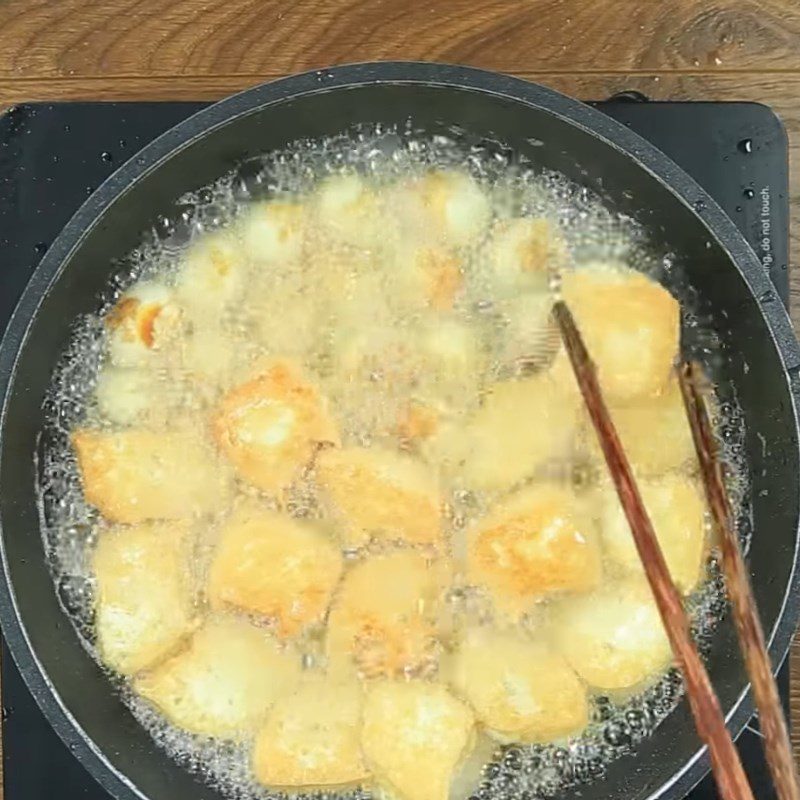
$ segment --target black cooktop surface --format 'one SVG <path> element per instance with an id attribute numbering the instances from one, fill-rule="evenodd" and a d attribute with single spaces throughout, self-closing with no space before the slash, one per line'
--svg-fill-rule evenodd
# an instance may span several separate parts
<path id="1" fill-rule="evenodd" d="M 69 103 L 17 106 L 0 119 L 0 330 L 5 327 L 14 305 L 42 254 L 79 205 L 115 168 L 160 133 L 206 105 L 201 103 Z M 632 128 L 668 154 L 706 188 L 742 230 L 773 280 L 783 301 L 788 304 L 788 159 L 786 138 L 782 126 L 768 107 L 746 103 L 639 103 L 635 99 L 599 102 L 596 107 Z M 61 800 L 110 800 L 107 794 L 79 764 L 47 723 L 26 688 L 4 644 L 2 651 L 3 752 L 5 800 L 50 800 L 56 793 Z M 743 733 L 738 744 L 758 800 L 775 799 L 761 751 L 756 720 Z M 689 795 L 691 800 L 711 800 L 718 796 L 709 777 Z M 779 680 L 784 703 L 788 707 L 788 665 L 783 666 Z"/>

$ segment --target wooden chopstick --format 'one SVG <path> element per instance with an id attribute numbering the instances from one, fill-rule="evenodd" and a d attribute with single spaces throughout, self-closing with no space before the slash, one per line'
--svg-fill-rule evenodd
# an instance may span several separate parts
<path id="1" fill-rule="evenodd" d="M 621 503 L 630 526 L 636 546 L 674 653 L 684 676 L 689 702 L 699 736 L 708 747 L 714 776 L 722 800 L 755 800 L 726 724 L 719 702 L 690 634 L 689 625 L 680 594 L 672 581 L 667 566 L 616 431 L 602 396 L 593 365 L 570 311 L 562 300 L 554 304 L 553 315 L 558 326 L 579 386 L 594 426 Z"/>
<path id="2" fill-rule="evenodd" d="M 800 788 L 796 766 L 776 684 L 773 675 L 764 635 L 744 560 L 736 535 L 733 514 L 725 486 L 723 469 L 715 436 L 699 386 L 702 372 L 697 364 L 689 361 L 678 370 L 679 382 L 690 424 L 709 507 L 718 536 L 727 591 L 731 601 L 733 614 L 746 667 L 753 688 L 764 740 L 764 750 L 779 800 L 800 800 Z"/>

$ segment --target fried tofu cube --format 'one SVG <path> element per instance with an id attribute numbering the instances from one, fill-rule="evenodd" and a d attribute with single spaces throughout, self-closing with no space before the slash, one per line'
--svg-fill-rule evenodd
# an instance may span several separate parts
<path id="1" fill-rule="evenodd" d="M 491 207 L 487 196 L 479 184 L 467 173 L 451 170 L 433 170 L 418 178 L 410 180 L 395 193 L 394 211 L 398 214 L 409 234 L 425 242 L 457 247 L 467 246 L 482 236 L 491 219 Z"/>
<path id="2" fill-rule="evenodd" d="M 363 248 L 370 249 L 381 245 L 386 235 L 387 227 L 387 219 L 383 211 L 379 194 L 369 187 L 365 181 L 355 173 L 343 173 L 326 178 L 321 182 L 312 201 L 320 231 L 315 233 L 332 241 Z"/>
<path id="3" fill-rule="evenodd" d="M 302 252 L 307 214 L 303 204 L 289 201 L 274 200 L 267 202 L 256 203 L 249 208 L 240 223 L 240 228 L 245 256 L 255 263 L 286 264 L 297 260 Z"/>
<path id="4" fill-rule="evenodd" d="M 564 599 L 553 611 L 553 629 L 558 648 L 581 678 L 591 687 L 604 691 L 633 690 L 655 677 L 668 667 L 672 657 L 671 648 L 649 585 L 641 579 L 633 578 L 604 585 L 594 592 Z"/>
<path id="5" fill-rule="evenodd" d="M 368 251 L 360 250 L 340 244 L 331 244 L 330 238 L 320 235 L 310 241 L 305 251 L 303 275 L 312 295 L 316 296 L 338 325 L 345 325 L 354 322 L 368 325 L 378 319 L 383 319 L 388 311 L 386 292 L 386 276 L 380 267 L 384 264 L 383 257 Z"/>
<path id="6" fill-rule="evenodd" d="M 487 628 L 473 628 L 468 630 L 453 659 L 451 667 L 452 681 L 457 692 L 470 703 L 478 719 L 493 737 L 503 742 L 548 742 L 579 733 L 588 725 L 589 706 L 585 687 L 565 659 L 542 641 L 533 640 L 518 630 L 501 631 Z"/>
<path id="7" fill-rule="evenodd" d="M 262 508 L 253 503 L 238 509 L 223 525 L 209 573 L 207 592 L 212 608 L 221 609 L 232 608 L 251 614 L 263 615 L 273 621 L 278 635 L 282 637 L 296 636 L 309 626 L 320 622 L 326 614 L 332 593 L 339 580 L 342 569 L 342 557 L 339 549 L 317 525 Z"/>
<path id="8" fill-rule="evenodd" d="M 402 446 L 407 447 L 419 443 L 430 438 L 438 430 L 440 422 L 440 413 L 435 407 L 412 400 L 399 414 L 396 428 L 394 430 Z"/>
<path id="9" fill-rule="evenodd" d="M 407 396 L 419 374 L 420 360 L 412 342 L 395 330 L 388 328 L 385 321 L 363 326 L 346 326 L 334 332 L 333 369 L 332 383 L 339 388 L 338 394 L 354 393 L 352 400 L 356 405 L 364 405 L 364 384 L 374 382 L 388 397 Z"/>
<path id="10" fill-rule="evenodd" d="M 410 293 L 406 282 L 408 270 L 374 259 L 365 263 L 351 257 L 320 279 L 330 290 L 327 302 L 331 337 L 331 366 L 335 378 L 342 382 L 373 382 L 391 392 L 402 388 L 406 391 L 417 377 L 421 364 L 417 352 L 417 342 L 410 340 L 406 326 L 399 318 L 408 313 L 411 306 L 416 314 L 425 303 L 418 294 Z M 339 261 L 329 255 L 328 260 Z"/>
<path id="11" fill-rule="evenodd" d="M 325 442 L 338 443 L 338 432 L 328 413 L 326 401 L 306 379 L 296 364 L 283 360 L 274 360 L 255 378 L 235 387 L 223 397 L 213 416 L 212 427 L 214 437 L 221 451 L 233 466 L 240 478 L 265 492 L 276 492 L 291 484 L 300 469 L 310 461 L 318 444 Z"/>
<path id="12" fill-rule="evenodd" d="M 539 467 L 552 460 L 565 460 L 571 455 L 578 424 L 578 398 L 575 393 L 566 391 L 546 373 L 540 373 L 528 378 L 498 382 L 489 388 L 481 407 L 462 424 L 443 426 L 439 434 L 432 438 L 425 452 L 429 460 L 439 464 L 453 480 L 479 490 L 505 489 L 533 475 Z"/>
<path id="13" fill-rule="evenodd" d="M 452 317 L 440 316 L 432 321 L 422 322 L 416 335 L 411 339 L 418 364 L 413 383 L 416 395 L 442 403 L 449 407 L 463 406 L 465 398 L 477 395 L 479 378 L 485 366 L 485 355 L 474 329 Z"/>
<path id="14" fill-rule="evenodd" d="M 246 260 L 243 250 L 235 235 L 229 229 L 211 234 L 203 235 L 190 245 L 185 253 L 176 278 L 176 298 L 194 324 L 205 325 L 209 320 L 218 321 L 226 308 L 232 305 L 242 297 L 247 287 L 248 275 Z"/>
<path id="15" fill-rule="evenodd" d="M 80 429 L 73 433 L 72 440 L 77 456 L 86 500 L 97 508 L 109 521 L 132 524 L 154 519 L 186 519 L 219 511 L 227 501 L 231 486 L 230 475 L 198 435 L 181 432 L 156 432 L 134 429 L 113 433 L 98 430 Z"/>
<path id="16" fill-rule="evenodd" d="M 707 551 L 706 530 L 706 507 L 704 499 L 695 481 L 684 475 L 665 475 L 659 478 L 638 480 L 638 487 L 672 577 L 678 588 L 685 594 L 690 593 L 700 581 L 704 559 Z M 643 576 L 643 567 L 628 523 L 613 486 L 607 485 L 599 490 L 601 539 L 606 556 L 626 572 Z"/>
<path id="17" fill-rule="evenodd" d="M 131 425 L 143 419 L 151 408 L 155 382 L 152 375 L 143 369 L 132 367 L 117 367 L 108 364 L 99 372 L 95 393 L 98 409 L 103 417 L 114 424 L 126 426 Z"/>
<path id="18" fill-rule="evenodd" d="M 607 400 L 623 402 L 638 397 L 655 395 L 665 389 L 679 348 L 680 310 L 678 301 L 659 283 L 637 271 L 593 268 L 565 272 L 562 277 L 562 294 L 573 315 L 597 370 L 600 383 Z"/>
<path id="19" fill-rule="evenodd" d="M 568 257 L 566 244 L 556 225 L 546 218 L 520 217 L 498 220 L 493 227 L 487 249 L 488 279 L 496 293 L 502 296 L 532 289 L 543 290 L 547 288 L 549 276 L 565 267 Z"/>
<path id="20" fill-rule="evenodd" d="M 410 373 L 409 362 L 413 354 L 413 347 L 395 327 L 395 313 L 390 307 L 390 292 L 387 288 L 384 276 L 376 269 L 364 270 L 358 265 L 338 265 L 323 282 L 330 287 L 330 296 L 327 302 L 330 313 L 332 370 L 336 379 L 343 382 L 363 382 L 378 373 L 390 384 L 403 381 Z"/>
<path id="21" fill-rule="evenodd" d="M 262 630 L 244 621 L 233 618 L 219 617 L 209 619 L 194 635 L 185 650 L 134 680 L 134 690 L 151 703 L 173 724 L 195 734 L 231 739 L 245 739 L 256 731 L 275 702 L 292 691 L 301 676 L 299 656 L 292 651 L 283 649 Z"/>
<path id="22" fill-rule="evenodd" d="M 323 311 L 323 288 L 315 285 L 302 269 L 284 270 L 263 270 L 248 291 L 248 307 L 244 311 L 249 313 L 258 346 L 274 359 L 290 357 L 300 359 L 310 357 L 323 334 L 323 326 L 326 321 Z"/>
<path id="23" fill-rule="evenodd" d="M 644 477 L 657 476 L 672 471 L 689 471 L 696 467 L 696 453 L 686 411 L 677 380 L 672 378 L 661 392 L 655 396 L 643 397 L 623 403 L 614 403 L 609 410 L 629 462 L 637 475 Z M 607 466 L 591 421 L 586 413 L 583 418 L 581 433 L 589 459 L 605 472 Z"/>
<path id="24" fill-rule="evenodd" d="M 361 756 L 360 739 L 363 704 L 362 688 L 356 680 L 342 680 L 314 674 L 302 681 L 294 692 L 276 702 L 256 738 L 253 753 L 253 771 L 260 782 L 270 787 L 303 788 L 353 787 L 367 779 L 369 774 Z"/>
<path id="25" fill-rule="evenodd" d="M 330 664 L 337 672 L 350 673 L 355 671 L 365 677 L 391 676 L 417 673 L 435 664 L 437 648 L 437 620 L 446 583 L 447 571 L 442 562 L 429 562 L 416 551 L 398 551 L 390 554 L 372 556 L 354 566 L 346 572 L 329 613 L 326 649 Z"/>
<path id="26" fill-rule="evenodd" d="M 385 322 L 371 322 L 355 318 L 350 325 L 346 316 L 340 326 L 334 326 L 331 331 L 331 356 L 324 385 L 326 392 L 342 421 L 342 429 L 357 441 L 367 432 L 380 436 L 393 430 L 401 409 L 408 403 L 413 385 L 418 375 L 419 363 L 413 342 Z"/>
<path id="27" fill-rule="evenodd" d="M 190 540 L 188 525 L 183 522 L 170 523 L 145 523 L 132 527 L 115 528 L 102 532 L 93 555 L 93 570 L 96 582 L 95 597 L 95 628 L 99 655 L 105 664 L 119 673 L 130 675 L 155 664 L 172 651 L 194 629 L 195 613 L 189 572 Z"/>
<path id="28" fill-rule="evenodd" d="M 464 281 L 462 258 L 444 247 L 420 246 L 401 250 L 391 280 L 391 288 L 397 291 L 392 299 L 412 308 L 430 308 L 437 311 L 447 311 L 452 309 Z"/>
<path id="29" fill-rule="evenodd" d="M 602 573 L 601 554 L 594 523 L 583 502 L 570 487 L 542 484 L 522 490 L 499 504 L 474 526 L 468 533 L 467 581 L 488 588 L 497 607 L 506 612 L 520 614 L 531 608 L 536 600 L 556 592 L 571 591 L 582 592 L 592 589 L 599 583 Z"/>
<path id="30" fill-rule="evenodd" d="M 428 305 L 435 310 L 443 311 L 452 309 L 455 303 L 456 297 L 463 283 L 463 270 L 459 259 L 450 254 L 430 249 L 426 249 L 417 254 L 414 265 L 421 275 L 424 285 L 424 293 Z"/>
<path id="31" fill-rule="evenodd" d="M 148 367 L 118 367 L 108 362 L 99 371 L 95 388 L 96 408 L 103 421 L 118 427 L 140 427 L 150 429 L 164 429 L 170 426 L 176 416 L 184 411 L 186 406 L 185 383 L 171 370 L 171 365 L 152 369 Z M 176 346 L 177 353 L 180 348 Z"/>
<path id="32" fill-rule="evenodd" d="M 383 449 L 350 447 L 341 449 L 331 449 L 320 453 L 316 467 L 317 480 L 344 526 L 344 541 L 351 546 L 365 545 L 372 537 L 385 541 L 400 540 L 413 544 L 438 544 L 441 540 L 440 497 L 436 480 L 425 465 L 409 456 Z"/>
<path id="33" fill-rule="evenodd" d="M 111 363 L 119 367 L 138 367 L 148 365 L 170 345 L 181 328 L 181 314 L 171 289 L 162 284 L 149 281 L 144 281 L 136 284 L 126 291 L 107 315 L 105 321 L 108 332 L 108 350 Z"/>
<path id="34" fill-rule="evenodd" d="M 379 373 L 387 390 L 375 415 L 375 424 L 367 427 L 374 431 L 387 431 L 399 437 L 401 446 L 407 450 L 410 444 L 431 437 L 446 420 L 464 413 L 465 398 L 476 398 L 485 361 L 485 354 L 475 333 L 470 327 L 451 317 L 438 316 L 435 320 L 421 319 L 417 331 L 399 340 L 396 347 L 384 349 Z M 363 404 L 363 392 L 358 384 L 354 386 L 354 402 Z M 366 337 L 373 346 L 380 341 L 378 336 Z"/>
<path id="35" fill-rule="evenodd" d="M 187 378 L 197 387 L 217 391 L 231 382 L 236 370 L 237 355 L 241 356 L 242 345 L 227 333 L 216 327 L 204 327 L 198 326 L 182 341 L 181 356 L 181 366 Z"/>
<path id="36" fill-rule="evenodd" d="M 475 743 L 474 717 L 470 709 L 440 684 L 417 681 L 406 682 L 381 681 L 367 688 L 362 733 L 362 750 L 379 786 L 398 800 L 447 800 L 453 776 L 462 762 L 467 758 Z"/>

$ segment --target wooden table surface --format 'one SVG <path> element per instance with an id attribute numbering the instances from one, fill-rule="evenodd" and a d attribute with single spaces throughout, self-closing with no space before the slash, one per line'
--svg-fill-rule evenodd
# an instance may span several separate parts
<path id="1" fill-rule="evenodd" d="M 461 63 L 510 73 L 534 80 L 581 98 L 600 99 L 622 89 L 638 89 L 655 100 L 752 100 L 768 104 L 781 116 L 789 132 L 790 152 L 792 301 L 796 326 L 800 320 L 800 273 L 795 264 L 800 233 L 800 2 L 796 0 L 464 0 L 124 0 L 6 0 L 0 3 L 0 107 L 31 100 L 100 100 L 215 99 L 248 86 L 286 74 L 333 64 L 376 59 L 427 60 Z M 800 644 L 793 651 L 792 705 L 796 751 L 800 752 Z"/>

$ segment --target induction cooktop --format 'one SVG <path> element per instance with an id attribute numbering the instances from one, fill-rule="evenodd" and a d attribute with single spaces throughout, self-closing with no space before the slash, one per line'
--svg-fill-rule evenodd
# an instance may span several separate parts
<path id="1" fill-rule="evenodd" d="M 37 263 L 73 212 L 112 171 L 157 135 L 204 107 L 206 103 L 178 102 L 26 104 L 13 107 L 0 120 L 0 333 L 4 329 L 16 302 Z M 684 168 L 717 200 L 746 236 L 784 302 L 788 305 L 788 158 L 786 134 L 771 109 L 756 103 L 650 102 L 637 92 L 624 92 L 593 105 L 651 141 Z M 2 650 L 2 732 L 5 800 L 50 800 L 56 793 L 61 800 L 110 800 L 107 794 L 74 758 L 40 713 L 3 643 Z M 761 750 L 758 722 L 754 717 L 737 742 L 758 800 L 775 799 Z M 718 796 L 709 777 L 689 795 L 690 800 L 710 800 Z M 788 710 L 788 664 L 783 665 L 778 679 L 784 704 Z"/>

